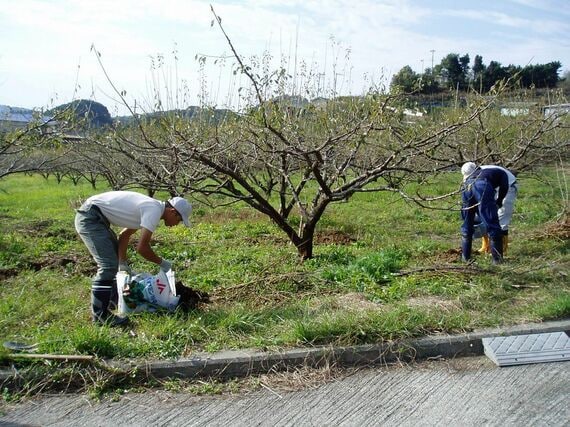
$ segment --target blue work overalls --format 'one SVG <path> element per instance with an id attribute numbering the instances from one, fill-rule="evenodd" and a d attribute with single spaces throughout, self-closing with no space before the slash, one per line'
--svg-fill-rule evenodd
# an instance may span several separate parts
<path id="1" fill-rule="evenodd" d="M 475 218 L 475 214 L 478 213 L 481 220 L 484 224 L 491 240 L 491 251 L 494 263 L 502 262 L 502 232 L 498 217 L 498 210 L 501 205 L 508 191 L 508 177 L 506 173 L 500 169 L 496 168 L 490 168 L 488 169 L 478 169 L 467 178 L 464 183 L 462 197 L 462 216 L 463 222 L 461 227 L 462 241 L 462 258 L 466 261 L 470 259 L 471 255 L 471 248 L 474 229 Z M 499 189 L 497 200 L 495 200 L 495 188 Z"/>

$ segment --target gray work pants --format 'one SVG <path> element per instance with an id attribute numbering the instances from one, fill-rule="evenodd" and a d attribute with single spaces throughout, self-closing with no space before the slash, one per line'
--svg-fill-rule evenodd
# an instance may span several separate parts
<path id="1" fill-rule="evenodd" d="M 104 320 L 109 314 L 109 302 L 117 303 L 116 275 L 118 268 L 118 240 L 108 221 L 97 206 L 86 203 L 76 211 L 75 222 L 75 228 L 98 266 L 97 274 L 93 277 L 91 290 L 92 296 L 92 314 L 94 320 Z"/>
<path id="2" fill-rule="evenodd" d="M 508 192 L 503 201 L 503 205 L 498 211 L 498 215 L 500 226 L 503 231 L 507 231 L 511 222 L 513 214 L 514 208 L 514 204 L 517 197 L 518 191 L 518 187 L 516 183 L 513 183 L 509 188 Z"/>

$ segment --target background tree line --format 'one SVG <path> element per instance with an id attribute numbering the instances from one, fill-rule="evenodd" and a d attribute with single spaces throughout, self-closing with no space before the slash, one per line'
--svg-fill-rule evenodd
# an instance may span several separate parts
<path id="1" fill-rule="evenodd" d="M 521 88 L 555 88 L 562 79 L 558 75 L 562 65 L 558 60 L 544 64 L 528 65 L 523 67 L 514 65 L 503 66 L 498 61 L 491 61 L 488 65 L 484 64 L 482 56 L 476 55 L 471 67 L 469 54 L 461 55 L 454 53 L 450 53 L 432 68 L 428 68 L 421 73 L 416 73 L 408 64 L 392 77 L 391 89 L 398 89 L 404 92 L 412 92 L 424 94 L 431 94 L 448 90 L 466 90 L 471 89 L 481 93 L 487 93 L 494 85 L 503 80 L 508 79 Z"/>

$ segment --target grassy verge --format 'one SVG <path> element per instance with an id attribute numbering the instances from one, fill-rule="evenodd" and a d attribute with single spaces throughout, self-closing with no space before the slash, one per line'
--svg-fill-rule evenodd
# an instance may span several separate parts
<path id="1" fill-rule="evenodd" d="M 421 209 L 389 194 L 360 194 L 347 203 L 332 206 L 319 225 L 315 258 L 300 265 L 294 249 L 268 220 L 245 206 L 212 210 L 197 205 L 193 215 L 193 228 L 158 229 L 155 244 L 156 252 L 173 261 L 178 278 L 188 286 L 209 292 L 213 301 L 190 314 L 133 314 L 131 331 L 97 328 L 89 322 L 90 277 L 96 268 L 73 228 L 73 207 L 95 191 L 85 184 L 75 186 L 65 180 L 62 184 L 36 176 L 11 176 L 0 181 L 0 339 L 37 343 L 39 353 L 84 354 L 115 358 L 175 358 L 202 351 L 256 347 L 267 349 L 330 343 L 349 345 L 441 332 L 459 332 L 479 328 L 566 317 L 570 315 L 568 217 L 559 215 L 567 209 L 563 197 L 566 186 L 555 169 L 544 169 L 538 179 L 527 174 L 519 177 L 520 189 L 511 230 L 511 242 L 505 264 L 494 268 L 486 256 L 478 256 L 474 265 L 467 266 L 459 262 L 459 216 L 457 212 Z M 428 191 L 441 193 L 457 188 L 460 174 L 452 173 Z M 135 270 L 152 272 L 157 269 L 132 253 Z M 0 359 L 7 363 L 7 350 L 0 350 Z"/>

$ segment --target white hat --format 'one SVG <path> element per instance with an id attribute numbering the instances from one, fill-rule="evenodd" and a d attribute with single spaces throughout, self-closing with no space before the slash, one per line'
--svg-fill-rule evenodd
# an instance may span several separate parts
<path id="1" fill-rule="evenodd" d="M 473 162 L 468 162 L 464 163 L 461 169 L 461 172 L 464 178 L 464 180 L 468 178 L 477 169 L 477 165 Z"/>
<path id="2" fill-rule="evenodd" d="M 183 222 L 185 226 L 190 227 L 189 217 L 192 211 L 192 206 L 188 201 L 181 197 L 175 197 L 168 200 L 169 204 L 179 213 L 182 218 Z"/>

